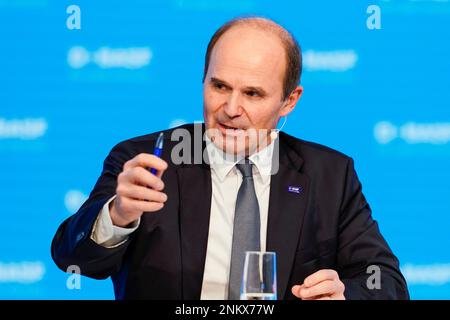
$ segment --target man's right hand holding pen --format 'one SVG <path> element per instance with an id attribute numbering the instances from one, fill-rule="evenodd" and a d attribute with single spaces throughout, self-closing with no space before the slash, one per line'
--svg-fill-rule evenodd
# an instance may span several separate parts
<path id="1" fill-rule="evenodd" d="M 117 179 L 116 198 L 110 204 L 110 214 L 113 224 L 120 227 L 126 227 L 141 217 L 144 212 L 153 212 L 162 209 L 167 199 L 167 195 L 161 191 L 164 189 L 164 184 L 161 178 L 168 165 L 164 160 L 154 155 L 141 153 L 124 164 L 123 171 L 119 174 Z M 156 176 L 147 169 L 152 168 L 157 170 Z"/>

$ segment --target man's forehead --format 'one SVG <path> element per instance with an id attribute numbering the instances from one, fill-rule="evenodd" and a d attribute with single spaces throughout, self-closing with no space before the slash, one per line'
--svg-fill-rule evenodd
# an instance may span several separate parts
<path id="1" fill-rule="evenodd" d="M 250 27 L 241 27 L 237 26 L 227 31 L 220 37 L 215 46 L 212 53 L 217 56 L 224 56 L 242 60 L 246 60 L 250 63 L 265 63 L 274 58 L 279 58 L 284 57 L 285 52 L 282 44 L 279 38 L 270 32 Z"/>
<path id="2" fill-rule="evenodd" d="M 248 28 L 237 27 L 226 32 L 219 40 L 213 50 L 211 58 L 210 65 L 214 70 L 214 75 L 220 78 L 220 73 L 225 73 L 228 71 L 239 72 L 242 77 L 249 77 L 249 78 L 265 76 L 275 77 L 277 74 L 282 76 L 284 73 L 286 60 L 283 46 L 280 41 L 272 34 L 259 30 Z"/>
<path id="3" fill-rule="evenodd" d="M 223 63 L 224 64 L 218 63 L 211 70 L 210 75 L 211 79 L 224 82 L 231 85 L 236 85 L 248 87 L 267 87 L 278 86 L 279 82 L 280 84 L 282 79 L 280 72 L 280 78 L 276 82 L 277 78 L 275 75 L 276 70 L 271 72 L 269 68 L 250 68 L 246 66 L 242 67 L 236 65 Z"/>

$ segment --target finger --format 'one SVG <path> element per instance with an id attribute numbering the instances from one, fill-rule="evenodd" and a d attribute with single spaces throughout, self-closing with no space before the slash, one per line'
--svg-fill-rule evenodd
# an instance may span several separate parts
<path id="1" fill-rule="evenodd" d="M 307 301 L 324 300 L 331 300 L 331 297 L 330 296 L 322 295 L 318 295 L 320 296 L 316 296 L 308 298 L 302 298 L 302 300 Z"/>
<path id="2" fill-rule="evenodd" d="M 315 299 L 311 299 L 314 300 L 331 300 L 333 299 L 329 296 L 321 296 L 323 297 L 319 297 Z"/>
<path id="3" fill-rule="evenodd" d="M 153 168 L 157 170 L 158 171 L 162 171 L 166 170 L 168 166 L 166 162 L 162 159 L 154 155 L 149 154 L 141 153 L 125 163 L 123 169 L 126 170 L 134 167 Z"/>
<path id="4" fill-rule="evenodd" d="M 319 283 L 311 287 L 306 287 L 301 289 L 300 292 L 300 297 L 303 299 L 311 298 L 320 296 L 324 295 L 329 296 L 334 294 L 339 291 L 339 287 L 336 280 L 326 280 L 324 281 Z"/>
<path id="5" fill-rule="evenodd" d="M 339 281 L 338 284 L 338 289 L 332 296 L 331 294 L 331 299 L 334 300 L 346 300 L 346 298 L 344 294 L 346 287 L 345 289 L 345 284 L 341 281 Z"/>
<path id="6" fill-rule="evenodd" d="M 164 182 L 158 177 L 149 172 L 148 170 L 141 167 L 136 167 L 129 169 L 125 173 L 124 171 L 125 177 L 125 183 L 138 184 L 144 186 L 150 187 L 156 190 L 161 191 L 164 187 Z M 119 182 L 123 182 L 120 179 Z"/>
<path id="7" fill-rule="evenodd" d="M 116 192 L 118 195 L 127 197 L 136 200 L 150 201 L 159 202 L 167 202 L 167 196 L 165 193 L 137 185 L 133 185 L 123 186 L 122 185 L 117 188 Z"/>
<path id="8" fill-rule="evenodd" d="M 166 170 L 158 170 L 156 173 L 156 177 L 160 178 L 161 179 L 165 171 Z"/>
<path id="9" fill-rule="evenodd" d="M 152 212 L 157 211 L 163 208 L 164 207 L 164 203 L 158 202 L 153 202 L 138 200 L 136 200 L 128 198 L 124 198 L 122 201 L 122 205 L 125 207 L 138 212 Z"/>
<path id="10" fill-rule="evenodd" d="M 298 298 L 301 298 L 300 294 L 300 290 L 305 287 L 303 286 L 305 285 L 294 285 L 291 289 L 292 294 Z"/>
<path id="11" fill-rule="evenodd" d="M 304 281 L 304 285 L 307 287 L 311 287 L 323 281 L 339 279 L 339 277 L 336 271 L 331 269 L 323 269 L 318 271 L 307 277 Z"/>

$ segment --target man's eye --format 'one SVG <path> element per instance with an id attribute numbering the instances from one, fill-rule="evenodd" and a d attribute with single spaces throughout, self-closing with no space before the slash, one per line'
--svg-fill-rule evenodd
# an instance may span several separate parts
<path id="1" fill-rule="evenodd" d="M 224 90 L 225 88 L 225 86 L 223 84 L 219 83 L 214 83 L 214 87 L 220 90 Z"/>
<path id="2" fill-rule="evenodd" d="M 257 91 L 253 91 L 253 90 L 252 91 L 248 91 L 245 93 L 249 96 L 254 97 L 259 97 L 260 95 Z"/>

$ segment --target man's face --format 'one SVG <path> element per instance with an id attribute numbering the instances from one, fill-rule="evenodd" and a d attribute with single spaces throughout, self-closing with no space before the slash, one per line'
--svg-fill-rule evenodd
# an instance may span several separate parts
<path id="1" fill-rule="evenodd" d="M 292 105 L 283 100 L 283 82 L 286 66 L 286 58 L 284 49 L 279 39 L 272 34 L 246 26 L 236 26 L 226 32 L 217 42 L 211 54 L 208 70 L 203 87 L 205 124 L 208 131 L 212 130 L 222 139 L 218 139 L 214 142 L 222 149 L 229 153 L 253 153 L 257 145 L 250 145 L 247 140 L 244 144 L 237 142 L 250 132 L 266 132 L 260 129 L 269 130 L 275 128 L 280 117 L 289 113 L 293 108 L 299 96 Z"/>

